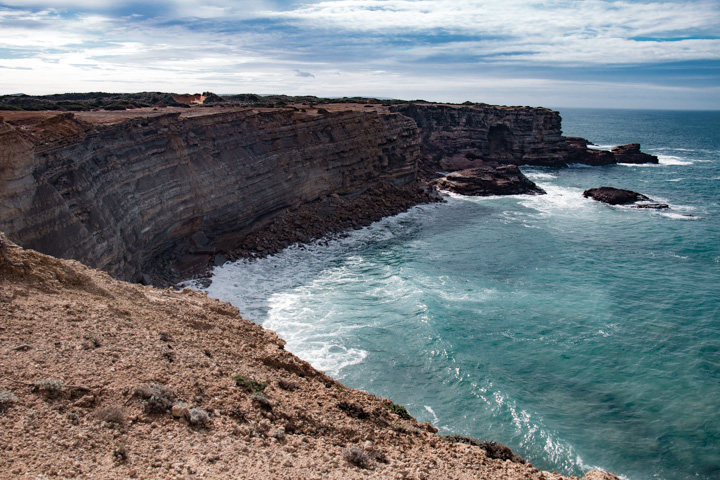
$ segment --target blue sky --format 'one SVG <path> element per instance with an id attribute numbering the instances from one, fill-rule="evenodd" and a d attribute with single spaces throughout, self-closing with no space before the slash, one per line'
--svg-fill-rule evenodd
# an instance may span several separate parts
<path id="1" fill-rule="evenodd" d="M 512 0 L 242 0 L 164 0 L 152 2 L 113 0 L 10 0 L 0 4 L 0 93 L 44 94 L 77 91 L 135 92 L 148 90 L 183 92 L 247 93 L 331 96 L 368 96 L 455 102 L 468 100 L 494 104 L 569 107 L 720 109 L 720 0 L 617 1 L 613 0 L 557 0 L 544 2 Z"/>

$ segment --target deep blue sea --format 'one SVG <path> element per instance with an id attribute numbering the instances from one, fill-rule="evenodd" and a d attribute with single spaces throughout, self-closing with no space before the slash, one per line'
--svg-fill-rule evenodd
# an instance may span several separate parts
<path id="1" fill-rule="evenodd" d="M 275 331 L 289 342 L 285 347 L 346 384 L 401 403 L 420 421 L 430 421 L 444 433 L 457 433 L 505 443 L 540 469 L 578 475 L 591 468 L 602 468 L 632 480 L 720 479 L 720 112 L 569 110 L 561 110 L 564 134 L 584 137 L 603 147 L 639 141 L 646 152 L 660 156 L 660 165 L 552 168 L 523 167 L 522 171 L 547 191 L 548 195 L 477 198 L 451 196 L 446 203 L 418 207 L 342 238 L 289 249 L 269 258 L 216 268 L 209 294 L 238 305 L 243 315 Z M 583 189 L 607 185 L 634 190 L 671 206 L 666 212 L 604 205 L 582 197 Z"/>

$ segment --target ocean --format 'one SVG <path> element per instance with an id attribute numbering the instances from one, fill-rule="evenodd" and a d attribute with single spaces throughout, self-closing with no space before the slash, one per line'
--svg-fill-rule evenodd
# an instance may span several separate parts
<path id="1" fill-rule="evenodd" d="M 547 191 L 547 195 L 475 198 L 451 195 L 445 203 L 420 206 L 339 238 L 289 248 L 275 256 L 216 267 L 208 294 L 238 305 L 243 315 L 275 331 L 288 342 L 286 348 L 349 386 L 362 389 L 405 406 L 419 421 L 431 421 L 441 432 L 468 435 L 505 444 L 541 469 L 580 476 L 590 468 L 601 468 L 632 480 L 720 479 L 720 112 L 699 112 L 561 109 L 564 135 L 585 137 L 602 147 L 639 142 L 645 152 L 659 155 L 660 165 L 573 166 L 566 168 L 521 167 L 523 172 Z M 582 197 L 584 189 L 606 185 L 634 190 L 671 206 L 667 211 L 612 207 Z"/>

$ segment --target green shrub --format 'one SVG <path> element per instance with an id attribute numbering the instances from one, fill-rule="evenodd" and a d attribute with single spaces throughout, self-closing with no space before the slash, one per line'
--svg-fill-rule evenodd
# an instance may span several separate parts
<path id="1" fill-rule="evenodd" d="M 408 419 L 412 419 L 411 415 L 407 411 L 405 407 L 389 402 L 384 405 L 384 407 L 399 416 L 400 418 L 410 420 Z"/>
<path id="2" fill-rule="evenodd" d="M 249 393 L 258 393 L 263 392 L 268 385 L 267 383 L 257 381 L 252 379 L 248 379 L 240 375 L 238 375 L 231 378 L 235 381 L 237 386 L 240 387 Z"/>

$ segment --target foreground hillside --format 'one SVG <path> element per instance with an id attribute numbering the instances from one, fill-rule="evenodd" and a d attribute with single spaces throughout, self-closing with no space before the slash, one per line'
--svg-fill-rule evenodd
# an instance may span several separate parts
<path id="1" fill-rule="evenodd" d="M 431 424 L 418 424 L 401 407 L 366 393 L 346 388 L 283 349 L 284 342 L 273 333 L 241 317 L 235 307 L 192 290 L 174 291 L 121 282 L 75 261 L 60 260 L 17 247 L 0 236 L 0 375 L 0 477 L 5 478 L 319 478 L 423 478 L 560 479 L 565 477 L 536 470 L 497 445 L 460 438 L 450 439 L 437 435 Z M 592 472 L 585 479 L 615 479 L 605 473 Z"/>

